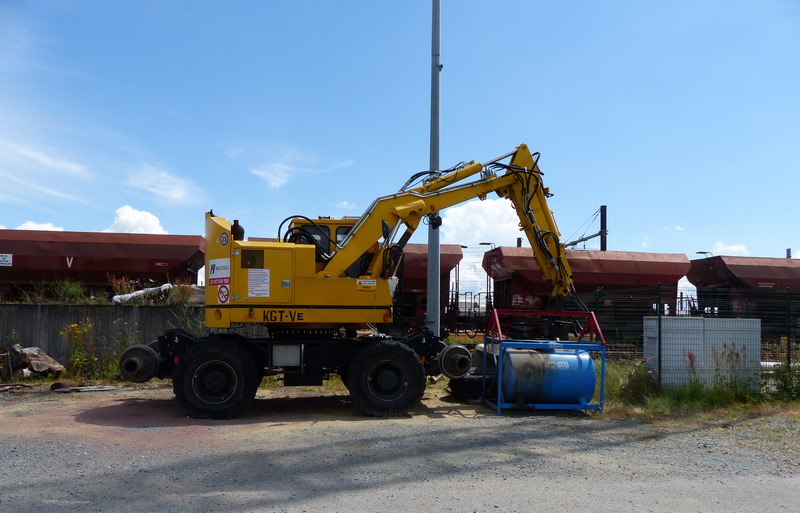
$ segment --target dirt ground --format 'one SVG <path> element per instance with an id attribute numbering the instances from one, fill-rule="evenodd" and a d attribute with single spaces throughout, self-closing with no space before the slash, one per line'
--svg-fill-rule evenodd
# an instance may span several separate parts
<path id="1" fill-rule="evenodd" d="M 192 433 L 192 442 L 198 442 L 208 430 L 203 427 L 225 425 L 229 434 L 252 428 L 253 424 L 270 428 L 273 433 L 294 430 L 298 425 L 328 423 L 335 426 L 345 423 L 377 421 L 359 413 L 350 402 L 348 393 L 344 387 L 272 387 L 259 389 L 254 402 L 240 418 L 230 421 L 191 419 L 181 410 L 175 400 L 170 381 L 152 385 L 109 387 L 105 390 L 95 391 L 54 392 L 50 390 L 52 383 L 42 383 L 0 395 L 0 415 L 4 434 L 16 436 L 71 436 L 101 440 L 113 439 L 128 433 L 133 429 L 145 427 L 174 428 L 186 428 L 185 433 Z M 466 404 L 451 398 L 443 383 L 428 387 L 423 402 L 404 420 L 412 422 L 427 418 L 467 418 L 491 412 L 482 404 Z M 103 428 L 86 431 L 86 424 Z"/>
<path id="2" fill-rule="evenodd" d="M 415 511 L 573 511 L 580 508 L 622 511 L 794 511 L 800 501 L 800 417 L 793 410 L 773 410 L 742 417 L 677 419 L 661 424 L 580 414 L 511 414 L 500 417 L 481 404 L 463 404 L 450 397 L 441 383 L 429 388 L 419 407 L 401 419 L 373 419 L 357 413 L 343 389 L 262 388 L 249 411 L 232 421 L 199 420 L 186 417 L 175 402 L 169 382 L 158 386 L 121 388 L 100 392 L 50 393 L 48 384 L 0 394 L 0 455 L 0 510 L 19 513 L 57 507 L 59 511 L 393 511 L 408 509 Z"/>

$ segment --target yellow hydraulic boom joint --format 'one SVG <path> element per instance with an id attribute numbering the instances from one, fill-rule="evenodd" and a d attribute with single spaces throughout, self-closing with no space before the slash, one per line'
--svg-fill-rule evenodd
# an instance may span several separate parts
<path id="1" fill-rule="evenodd" d="M 483 164 L 472 161 L 464 167 L 455 170 L 442 176 L 440 176 L 426 183 L 422 186 L 413 190 L 416 192 L 433 192 L 463 180 L 479 172 L 483 169 Z"/>

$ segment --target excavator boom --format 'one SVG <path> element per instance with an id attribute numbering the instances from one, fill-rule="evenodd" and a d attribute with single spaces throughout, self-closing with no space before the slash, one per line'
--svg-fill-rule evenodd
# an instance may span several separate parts
<path id="1" fill-rule="evenodd" d="M 510 200 L 518 215 L 520 229 L 526 235 L 545 280 L 553 286 L 553 295 L 568 295 L 572 288 L 572 276 L 557 226 L 547 203 L 549 192 L 542 184 L 542 174 L 533 156 L 525 145 L 521 145 L 515 151 L 483 164 L 475 161 L 430 180 L 416 188 L 376 199 L 355 224 L 340 246 L 317 274 L 320 277 L 345 277 L 347 269 L 379 240 L 383 238 L 383 242 L 376 251 L 368 272 L 372 276 L 385 275 L 380 256 L 391 247 L 391 237 L 402 223 L 406 227 L 401 246 L 410 238 L 424 216 L 437 213 L 445 208 L 476 198 L 485 199 L 490 192 Z M 506 165 L 499 162 L 509 157 L 511 161 Z M 480 172 L 480 179 L 467 181 Z"/>

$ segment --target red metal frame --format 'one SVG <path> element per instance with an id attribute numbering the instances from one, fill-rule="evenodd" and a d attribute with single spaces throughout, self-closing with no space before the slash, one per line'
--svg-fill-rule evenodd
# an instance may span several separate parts
<path id="1" fill-rule="evenodd" d="M 578 336 L 578 341 L 582 341 L 584 336 L 588 335 L 588 341 L 594 343 L 595 339 L 604 346 L 606 343 L 604 337 L 594 312 L 577 312 L 555 311 L 525 310 L 499 309 L 493 309 L 490 315 L 489 323 L 485 332 L 485 337 L 495 338 L 501 343 L 504 339 L 499 320 L 499 316 L 527 316 L 554 317 L 581 317 L 585 319 L 584 327 Z"/>

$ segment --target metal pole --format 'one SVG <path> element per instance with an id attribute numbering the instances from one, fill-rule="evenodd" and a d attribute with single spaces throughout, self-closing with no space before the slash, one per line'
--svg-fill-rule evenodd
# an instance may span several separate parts
<path id="1" fill-rule="evenodd" d="M 435 217 L 429 217 L 428 232 L 427 306 L 425 325 L 437 336 L 441 336 L 440 317 L 440 237 L 438 215 L 434 213 Z M 432 50 L 431 73 L 431 107 L 430 130 L 430 171 L 439 171 L 439 74 L 441 70 L 440 59 L 440 0 L 432 0 Z"/>
<path id="2" fill-rule="evenodd" d="M 787 372 L 791 372 L 792 358 L 792 340 L 791 333 L 792 329 L 791 316 L 791 303 L 792 291 L 790 287 L 786 291 L 786 328 L 787 350 Z"/>
<path id="3" fill-rule="evenodd" d="M 8 368 L 8 378 L 9 382 L 13 382 L 14 381 L 13 376 L 14 376 L 13 372 L 13 368 L 11 354 L 11 348 L 9 347 L 7 348 Z"/>
<path id="4" fill-rule="evenodd" d="M 607 251 L 607 205 L 601 205 L 600 210 L 600 240 L 601 244 L 600 251 Z"/>
<path id="5" fill-rule="evenodd" d="M 657 307 L 658 311 L 657 316 L 657 328 L 658 332 L 657 341 L 657 381 L 660 387 L 663 383 L 662 378 L 662 363 L 663 359 L 662 340 L 662 286 L 660 282 L 657 287 Z"/>

